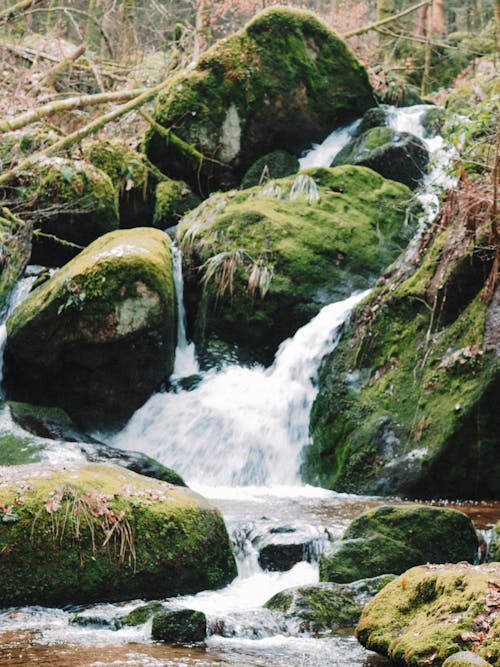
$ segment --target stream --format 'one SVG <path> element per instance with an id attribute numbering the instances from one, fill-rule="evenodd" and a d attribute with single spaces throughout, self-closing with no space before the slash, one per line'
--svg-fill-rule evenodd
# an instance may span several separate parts
<path id="1" fill-rule="evenodd" d="M 226 588 L 168 600 L 168 607 L 186 607 L 206 612 L 210 631 L 205 646 L 173 647 L 150 641 L 151 624 L 116 629 L 112 621 L 138 605 L 141 601 L 59 609 L 32 607 L 0 610 L 0 667 L 34 665 L 50 667 L 107 667 L 113 665 L 139 665 L 150 667 L 211 667 L 217 665 L 240 667 L 375 667 L 391 663 L 359 646 L 351 631 L 318 638 L 299 633 L 297 629 L 278 620 L 261 606 L 274 594 L 288 587 L 318 582 L 318 558 L 328 539 L 339 537 L 351 520 L 367 508 L 402 500 L 343 494 L 301 484 L 299 474 L 302 451 L 308 444 L 309 413 L 317 391 L 315 381 L 323 358 L 334 349 L 342 326 L 355 306 L 368 292 L 355 294 L 343 301 L 325 306 L 315 318 L 280 346 L 272 367 L 244 367 L 229 363 L 219 369 L 199 370 L 194 347 L 185 337 L 181 252 L 174 248 L 174 268 L 179 312 L 178 345 L 171 390 L 153 395 L 133 416 L 124 429 L 106 441 L 119 448 L 144 452 L 180 473 L 191 487 L 214 502 L 222 512 L 235 547 L 239 576 Z M 388 110 L 391 127 L 418 135 L 426 142 L 434 161 L 420 194 L 428 222 L 437 213 L 439 190 L 450 185 L 444 166 L 451 156 L 444 153 L 441 138 L 425 139 L 420 121 L 428 106 L 420 106 Z M 285 572 L 271 572 L 260 569 L 257 546 L 271 531 L 295 532 L 308 540 L 303 560 Z M 301 167 L 326 166 L 352 135 L 360 121 L 335 132 L 301 159 Z M 486 529 L 499 517 L 498 503 L 445 503 L 468 512 L 479 529 Z M 12 307 L 28 293 L 31 283 L 24 280 L 12 298 Z M 99 624 L 74 625 L 74 614 L 99 620 Z M 5 344 L 5 328 L 2 324 L 0 344 Z"/>

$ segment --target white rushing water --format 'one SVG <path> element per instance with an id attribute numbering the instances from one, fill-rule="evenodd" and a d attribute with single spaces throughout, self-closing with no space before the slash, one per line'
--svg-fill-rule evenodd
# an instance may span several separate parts
<path id="1" fill-rule="evenodd" d="M 178 323 L 177 324 L 177 344 L 173 377 L 180 378 L 196 374 L 199 372 L 194 343 L 188 341 L 186 335 L 186 315 L 183 296 L 184 285 L 182 269 L 182 256 L 180 251 L 174 243 L 172 249 L 174 282 L 176 294 Z"/>

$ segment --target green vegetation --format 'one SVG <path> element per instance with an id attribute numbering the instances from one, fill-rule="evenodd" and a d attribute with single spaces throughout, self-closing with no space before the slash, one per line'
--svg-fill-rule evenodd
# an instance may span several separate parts
<path id="1" fill-rule="evenodd" d="M 429 664 L 440 666 L 451 655 L 465 648 L 474 648 L 475 653 L 492 665 L 500 665 L 500 646 L 498 640 L 500 619 L 490 612 L 485 604 L 492 580 L 498 579 L 500 572 L 498 564 L 478 566 L 459 565 L 427 565 L 411 569 L 389 584 L 364 608 L 356 633 L 361 643 L 369 649 L 387 656 L 397 664 L 414 667 L 423 667 Z M 482 623 L 480 633 L 476 629 L 478 621 Z"/>
<path id="2" fill-rule="evenodd" d="M 405 186 L 386 180 L 367 168 L 347 166 L 333 169 L 313 169 L 245 191 L 215 194 L 184 218 L 177 231 L 188 271 L 186 277 L 188 315 L 198 322 L 197 340 L 215 335 L 223 340 L 259 351 L 270 359 L 278 344 L 311 318 L 325 303 L 348 296 L 352 290 L 368 287 L 372 277 L 397 257 L 412 233 L 412 225 L 405 225 L 406 210 L 411 194 Z"/>
<path id="3" fill-rule="evenodd" d="M 16 282 L 20 278 L 29 258 L 32 231 L 31 226 L 13 214 L 6 208 L 0 207 L 0 313 L 7 307 L 10 294 Z"/>
<path id="4" fill-rule="evenodd" d="M 299 172 L 299 162 L 297 158 L 286 151 L 281 150 L 277 150 L 261 157 L 252 164 L 243 177 L 241 183 L 241 189 L 247 189 L 264 183 L 268 180 L 282 178 Z"/>
<path id="5" fill-rule="evenodd" d="M 162 229 L 176 225 L 183 216 L 191 210 L 197 207 L 201 202 L 200 197 L 193 193 L 187 184 L 182 181 L 175 181 L 171 179 L 165 179 L 157 184 L 155 195 L 156 199 L 153 220 L 154 226 Z"/>
<path id="6" fill-rule="evenodd" d="M 73 470 L 67 469 L 0 486 L 0 563 L 9 576 L 3 579 L 0 600 L 2 606 L 33 604 L 58 605 L 99 600 L 168 596 L 222 586 L 236 575 L 235 561 L 223 521 L 218 511 L 192 491 L 138 475 L 119 467 L 95 464 Z"/>

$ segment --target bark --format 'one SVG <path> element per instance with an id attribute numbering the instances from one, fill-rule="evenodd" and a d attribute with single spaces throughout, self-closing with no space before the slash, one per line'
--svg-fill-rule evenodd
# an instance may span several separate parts
<path id="1" fill-rule="evenodd" d="M 52 67 L 42 78 L 32 90 L 32 94 L 36 94 L 44 84 L 52 88 L 60 74 L 64 72 L 66 68 L 76 61 L 79 57 L 85 53 L 86 49 L 85 45 L 81 45 L 72 53 Z"/>
<path id="2" fill-rule="evenodd" d="M 429 4 L 433 0 L 425 0 L 417 4 L 394 15 L 378 20 L 371 24 L 351 31 L 342 35 L 344 39 L 363 34 L 372 30 L 375 30 L 381 27 L 399 19 L 419 9 L 425 5 Z"/>

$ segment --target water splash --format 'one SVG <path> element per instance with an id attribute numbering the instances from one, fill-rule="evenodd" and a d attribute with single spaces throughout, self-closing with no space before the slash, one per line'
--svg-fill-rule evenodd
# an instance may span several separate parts
<path id="1" fill-rule="evenodd" d="M 355 307 L 369 292 L 365 292 L 324 307 L 316 317 L 280 346 L 274 364 L 268 369 L 261 367 L 247 368 L 231 365 L 219 371 L 209 370 L 194 390 L 156 394 L 134 415 L 125 429 L 114 437 L 112 444 L 120 448 L 143 451 L 178 471 L 192 483 L 219 485 L 239 485 L 298 484 L 302 448 L 309 442 L 309 413 L 318 390 L 314 383 L 322 360 L 336 345 L 340 328 Z"/>
<path id="2" fill-rule="evenodd" d="M 183 295 L 184 287 L 182 269 L 182 255 L 180 249 L 174 245 L 172 246 L 173 268 L 173 275 L 175 287 L 177 304 L 177 344 L 173 374 L 174 378 L 181 378 L 199 373 L 199 367 L 197 362 L 194 343 L 188 342 L 186 334 L 186 314 L 184 304 Z"/>
<path id="3" fill-rule="evenodd" d="M 299 161 L 301 171 L 302 170 L 315 167 L 329 167 L 336 156 L 340 151 L 354 136 L 361 122 L 361 118 L 348 125 L 334 130 L 320 145 L 314 145 Z"/>

